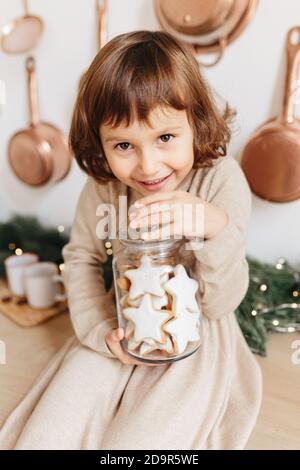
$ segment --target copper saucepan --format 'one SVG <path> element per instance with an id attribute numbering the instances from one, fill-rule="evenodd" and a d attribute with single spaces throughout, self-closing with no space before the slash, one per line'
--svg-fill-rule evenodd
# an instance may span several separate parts
<path id="1" fill-rule="evenodd" d="M 158 0 L 157 6 L 164 18 L 166 18 L 172 28 L 178 32 L 189 35 L 194 36 L 210 33 L 220 27 L 227 19 L 231 13 L 235 4 L 235 0 L 196 0 Z"/>
<path id="2" fill-rule="evenodd" d="M 166 30 L 184 42 L 196 56 L 200 64 L 207 67 L 213 66 L 221 60 L 227 46 L 240 35 L 251 19 L 258 4 L 258 0 L 162 0 L 154 0 L 155 11 L 160 25 Z M 210 63 L 201 63 L 198 56 L 204 54 L 209 54 L 216 53 L 217 55 L 214 61 Z"/>
<path id="3" fill-rule="evenodd" d="M 60 130 L 53 125 L 45 122 L 39 122 L 37 98 L 37 89 L 35 71 L 35 62 L 33 57 L 26 58 L 26 66 L 29 92 L 30 124 L 29 128 L 18 132 L 11 138 L 8 148 L 8 156 L 11 167 L 20 180 L 29 185 L 34 186 L 38 186 L 50 182 L 56 182 L 64 178 L 70 169 L 71 163 L 71 157 L 67 143 L 67 140 Z"/>
<path id="4" fill-rule="evenodd" d="M 300 198 L 300 120 L 294 116 L 294 108 L 297 89 L 297 74 L 300 58 L 300 27 L 295 27 L 288 31 L 286 42 L 287 62 L 283 105 L 280 116 L 270 120 L 256 131 L 246 144 L 241 156 L 241 166 L 244 171 L 252 191 L 263 199 L 276 202 L 287 202 Z"/>
<path id="5" fill-rule="evenodd" d="M 37 45 L 42 35 L 44 27 L 43 20 L 38 16 L 30 14 L 28 8 L 28 0 L 23 0 L 24 12 L 26 13 L 22 16 L 17 18 L 13 21 L 3 27 L 1 38 L 1 47 L 4 53 L 14 54 L 23 53 L 31 49 Z"/>

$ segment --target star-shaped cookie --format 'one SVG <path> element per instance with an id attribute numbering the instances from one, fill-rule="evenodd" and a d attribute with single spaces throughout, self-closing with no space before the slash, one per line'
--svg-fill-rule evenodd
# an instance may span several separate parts
<path id="1" fill-rule="evenodd" d="M 168 336 L 166 339 L 166 343 L 165 344 L 161 344 L 156 342 L 153 343 L 155 344 L 148 344 L 145 342 L 142 343 L 139 352 L 141 353 L 140 354 L 144 355 L 148 354 L 156 349 L 167 351 L 169 354 L 173 352 L 173 345 L 171 340 Z"/>
<path id="2" fill-rule="evenodd" d="M 171 312 L 155 310 L 153 307 L 150 293 L 145 295 L 139 307 L 137 308 L 129 307 L 122 310 L 125 317 L 133 322 L 135 326 L 134 335 L 135 341 L 143 341 L 149 338 L 156 340 L 162 343 L 166 341 L 165 335 L 162 330 L 162 326 L 171 318 Z"/>
<path id="3" fill-rule="evenodd" d="M 133 335 L 135 327 L 134 323 L 130 320 L 126 322 L 128 323 L 127 324 L 125 328 L 125 337 L 128 341 L 129 342 L 131 338 L 132 339 L 134 340 Z M 150 338 L 145 338 L 144 341 L 145 344 L 154 345 L 156 344 L 156 341 Z M 140 344 L 140 342 L 137 343 Z"/>
<path id="4" fill-rule="evenodd" d="M 160 310 L 160 309 L 168 304 L 168 297 L 166 293 L 161 297 L 162 296 L 152 296 L 152 302 L 155 309 Z"/>
<path id="5" fill-rule="evenodd" d="M 172 295 L 173 301 L 173 311 L 177 317 L 186 309 L 192 312 L 199 312 L 198 304 L 196 300 L 195 295 L 198 289 L 198 282 L 195 280 L 189 277 L 183 265 L 181 264 L 177 264 L 174 270 L 175 276 L 163 284 L 163 288 L 170 294 Z"/>
<path id="6" fill-rule="evenodd" d="M 165 292 L 161 285 L 162 282 L 161 277 L 163 274 L 170 271 L 170 266 L 167 265 L 155 266 L 152 265 L 151 258 L 147 255 L 143 255 L 141 258 L 141 263 L 138 268 L 125 271 L 124 275 L 131 281 L 129 292 L 129 298 L 133 299 L 144 294 L 149 293 L 158 296 L 163 296 Z"/>
<path id="7" fill-rule="evenodd" d="M 180 316 L 170 321 L 164 326 L 164 330 L 171 335 L 174 343 L 177 354 L 183 353 L 189 341 L 196 341 L 200 340 L 198 329 L 199 321 L 199 313 L 192 313 L 185 310 L 180 314 Z"/>

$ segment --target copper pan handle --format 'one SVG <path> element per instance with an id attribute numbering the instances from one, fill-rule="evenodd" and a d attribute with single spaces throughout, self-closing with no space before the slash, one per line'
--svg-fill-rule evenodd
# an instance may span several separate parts
<path id="1" fill-rule="evenodd" d="M 26 60 L 26 65 L 28 84 L 29 100 L 30 118 L 30 122 L 31 126 L 37 125 L 39 121 L 38 109 L 37 98 L 37 88 L 35 72 L 35 62 L 33 57 L 28 57 Z"/>
<path id="2" fill-rule="evenodd" d="M 23 0 L 23 6 L 25 14 L 25 16 L 27 16 L 29 11 L 28 4 L 28 0 Z"/>
<path id="3" fill-rule="evenodd" d="M 283 105 L 281 114 L 278 119 L 285 124 L 294 122 L 294 107 L 297 95 L 298 88 L 300 90 L 300 85 L 297 79 L 298 70 L 300 57 L 300 27 L 296 26 L 289 30 L 287 36 L 286 41 L 286 45 L 287 61 L 285 82 L 284 97 Z M 297 36 L 297 41 L 295 44 L 292 42 L 293 36 Z"/>
<path id="4" fill-rule="evenodd" d="M 106 25 L 107 10 L 108 0 L 96 0 L 97 18 L 97 33 L 98 51 L 106 44 L 107 38 L 107 23 Z"/>
<path id="5" fill-rule="evenodd" d="M 209 63 L 204 63 L 199 60 L 197 56 L 197 60 L 200 66 L 207 67 L 212 67 L 219 63 L 222 58 L 224 55 L 225 49 L 227 45 L 227 38 L 220 38 L 219 41 L 219 49 L 218 54 L 216 58 L 213 62 Z M 201 50 L 201 47 L 197 45 L 193 45 L 194 53 L 196 53 L 198 56 Z"/>

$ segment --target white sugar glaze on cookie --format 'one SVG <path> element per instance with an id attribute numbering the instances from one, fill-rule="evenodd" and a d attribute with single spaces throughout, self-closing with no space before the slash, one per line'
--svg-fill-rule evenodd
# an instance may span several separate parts
<path id="1" fill-rule="evenodd" d="M 152 302 L 150 294 L 146 294 L 138 308 L 130 307 L 123 309 L 124 317 L 133 322 L 135 326 L 134 337 L 136 341 L 142 341 L 146 338 L 151 338 L 162 343 L 166 341 L 165 336 L 161 327 L 171 318 L 171 313 L 165 310 L 157 310 L 153 308 Z"/>
<path id="2" fill-rule="evenodd" d="M 200 340 L 199 332 L 198 330 L 200 319 L 199 313 L 194 312 L 194 313 L 184 310 L 179 316 L 171 320 L 164 326 L 164 330 L 171 335 L 174 343 L 176 352 L 180 354 L 185 350 L 187 345 L 189 341 L 196 341 Z"/>
<path id="3" fill-rule="evenodd" d="M 124 275 L 130 280 L 131 284 L 129 290 L 129 298 L 132 299 L 148 293 L 158 296 L 163 296 L 165 292 L 161 285 L 161 276 L 167 272 L 169 272 L 171 267 L 167 265 L 153 266 L 151 259 L 148 255 L 143 255 L 141 258 L 141 264 L 138 268 L 125 271 Z"/>
<path id="4" fill-rule="evenodd" d="M 163 288 L 170 294 L 172 295 L 173 301 L 172 309 L 173 309 L 175 315 L 178 316 L 186 309 L 192 312 L 199 312 L 199 308 L 195 295 L 197 291 L 199 286 L 197 281 L 189 277 L 183 265 L 178 263 L 174 270 L 175 276 L 163 284 Z"/>

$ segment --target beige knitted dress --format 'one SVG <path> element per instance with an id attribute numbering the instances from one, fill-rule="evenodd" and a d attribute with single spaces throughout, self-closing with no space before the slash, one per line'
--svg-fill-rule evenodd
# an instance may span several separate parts
<path id="1" fill-rule="evenodd" d="M 102 202 L 113 203 L 118 211 L 118 195 L 128 195 L 128 206 L 143 195 L 119 182 L 112 182 L 101 186 L 89 177 L 79 197 L 70 240 L 63 250 L 70 314 L 75 333 L 53 357 L 47 366 L 34 382 L 27 394 L 6 420 L 0 432 L 0 449 L 128 449 L 153 450 L 240 449 L 244 447 L 255 424 L 261 401 L 261 372 L 245 341 L 235 318 L 234 311 L 246 294 L 249 281 L 248 265 L 245 256 L 245 241 L 251 209 L 251 194 L 245 177 L 237 162 L 230 156 L 217 160 L 212 168 L 193 170 L 187 175 L 178 188 L 196 195 L 224 209 L 229 217 L 229 222 L 216 237 L 204 242 L 204 247 L 196 252 L 195 260 L 203 318 L 203 343 L 196 353 L 178 362 L 152 367 L 141 365 L 123 365 L 110 351 L 105 342 L 105 334 L 111 328 L 117 326 L 117 321 L 113 287 L 106 293 L 99 265 L 107 259 L 104 243 L 96 235 L 96 226 L 99 221 L 95 208 Z M 118 249 L 119 241 L 113 240 L 113 250 Z"/>

